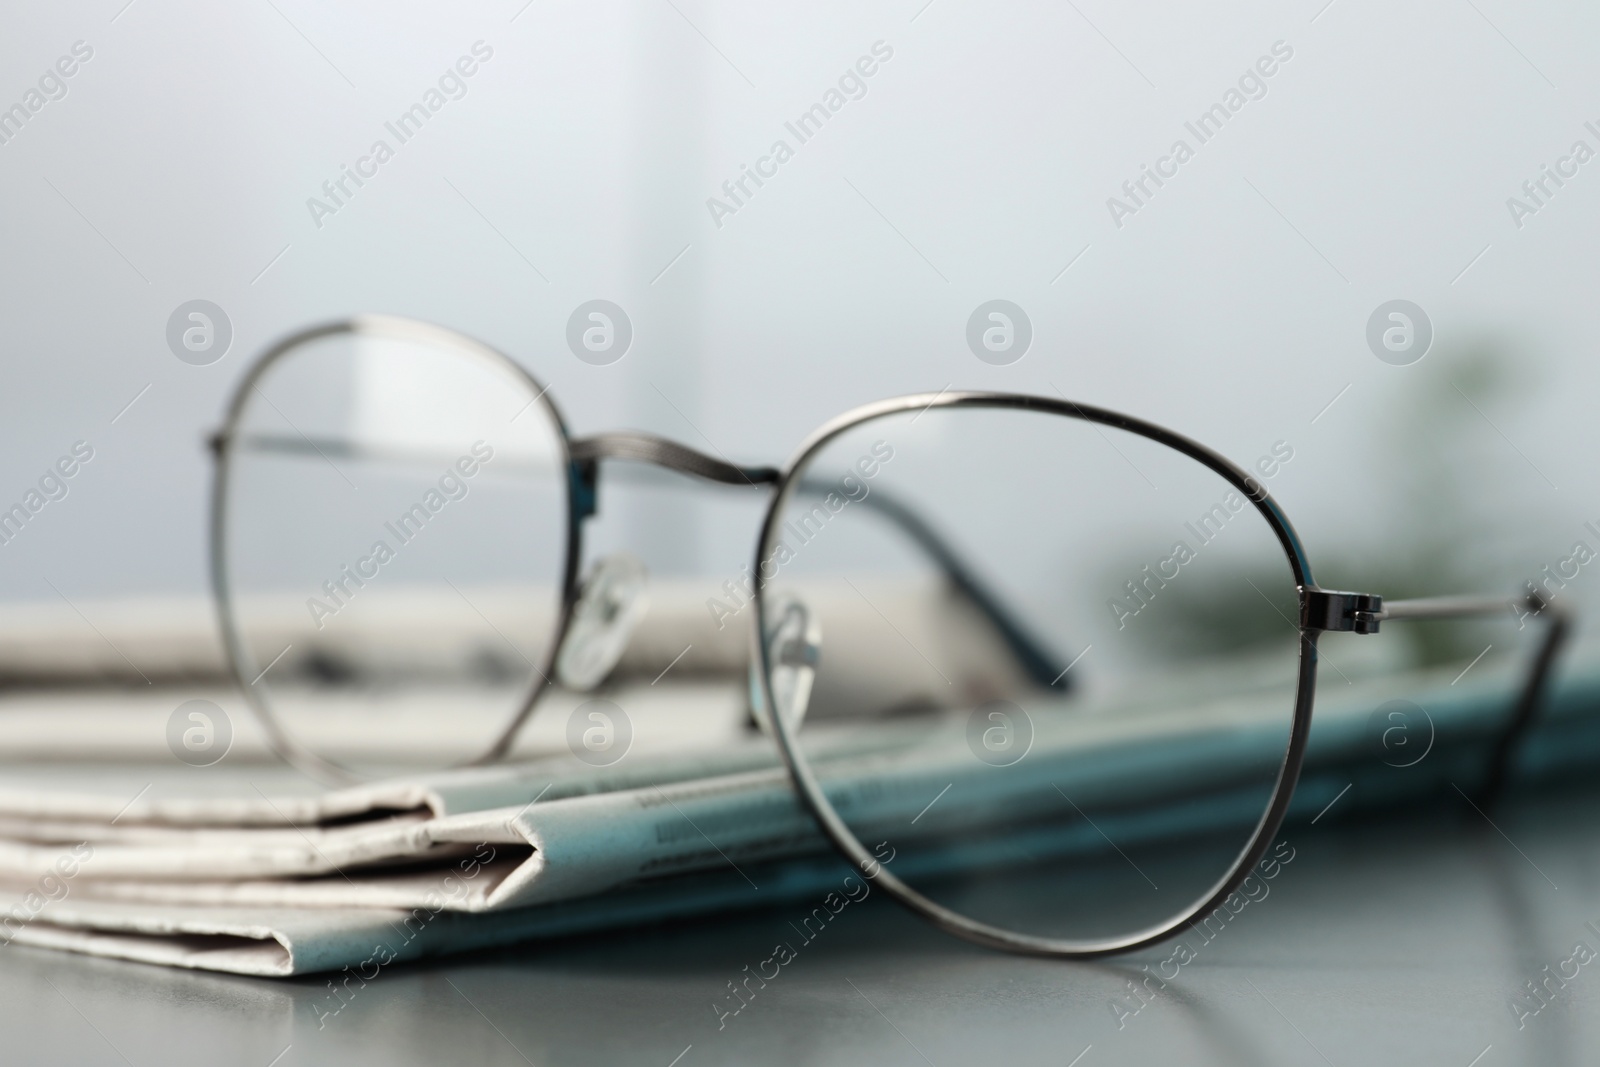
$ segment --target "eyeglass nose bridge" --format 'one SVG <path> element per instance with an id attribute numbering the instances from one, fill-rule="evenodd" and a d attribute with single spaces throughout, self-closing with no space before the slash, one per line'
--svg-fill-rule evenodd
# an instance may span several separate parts
<path id="1" fill-rule="evenodd" d="M 572 439 L 569 446 L 572 461 L 582 464 L 591 464 L 604 459 L 624 460 L 652 465 L 723 484 L 757 487 L 773 484 L 781 475 L 776 468 L 765 466 L 744 467 L 703 453 L 687 446 L 653 434 L 631 431 L 619 431 Z"/>

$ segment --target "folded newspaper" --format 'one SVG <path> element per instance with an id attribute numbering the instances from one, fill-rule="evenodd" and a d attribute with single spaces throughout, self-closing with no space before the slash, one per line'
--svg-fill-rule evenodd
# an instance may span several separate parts
<path id="1" fill-rule="evenodd" d="M 20 766 L 0 771 L 0 941 L 169 965 L 269 976 L 310 973 L 733 909 L 769 907 L 814 893 L 837 881 L 840 864 L 797 799 L 768 738 L 739 727 L 691 748 L 664 746 L 603 769 L 557 755 L 319 792 L 260 763 L 209 768 L 204 793 L 141 765 Z M 1136 716 L 1038 712 L 1035 747 L 1013 773 L 993 776 L 963 745 L 960 730 L 931 729 L 922 718 L 855 724 L 819 749 L 836 803 L 860 826 L 910 833 L 928 797 L 947 783 L 1018 804 L 1042 783 L 1061 783 L 1072 795 L 1124 813 L 1099 827 L 1119 839 L 1191 833 L 1195 827 L 1139 817 L 1139 785 L 1153 773 L 1200 796 L 1282 744 L 1283 703 L 1186 685 Z M 1346 806 L 1380 805 L 1475 777 L 1520 665 L 1508 660 L 1498 671 L 1480 668 L 1469 683 L 1452 684 L 1456 670 L 1369 677 L 1324 687 L 1294 817 L 1309 817 L 1350 786 Z M 1552 776 L 1592 767 L 1600 758 L 1600 654 L 1590 648 L 1573 653 L 1520 763 L 1523 776 Z M 1370 716 L 1396 696 L 1426 707 L 1439 741 L 1429 759 L 1399 775 L 1372 758 Z M 712 700 L 703 684 L 649 696 L 669 720 L 688 704 Z M 1056 835 L 1058 849 L 1099 847 L 1098 840 Z M 1197 743 L 1212 752 L 1205 761 L 1173 758 Z M 1233 817 L 1197 806 L 1195 819 Z M 1174 766 L 1192 780 L 1172 782 Z"/>

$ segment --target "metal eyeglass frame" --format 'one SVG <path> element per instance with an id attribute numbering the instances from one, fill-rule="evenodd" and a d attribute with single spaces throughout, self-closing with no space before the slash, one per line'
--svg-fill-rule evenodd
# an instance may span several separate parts
<path id="1" fill-rule="evenodd" d="M 1261 483 L 1217 452 L 1164 427 L 1102 408 L 1049 398 L 1009 393 L 949 390 L 884 400 L 848 411 L 816 430 L 781 468 L 737 465 L 653 434 L 619 432 L 574 438 L 543 384 L 499 350 L 441 327 L 392 316 L 366 315 L 305 329 L 281 340 L 257 358 L 234 393 L 222 428 L 208 439 L 215 462 L 210 511 L 211 575 L 221 632 L 230 670 L 275 750 L 289 762 L 324 780 L 350 781 L 354 774 L 300 744 L 278 721 L 248 672 L 250 661 L 234 621 L 226 558 L 228 463 L 248 399 L 267 370 L 286 353 L 317 339 L 347 333 L 434 343 L 496 366 L 531 390 L 560 439 L 567 478 L 568 524 L 558 624 L 524 702 L 490 748 L 467 766 L 503 759 L 550 681 L 579 596 L 583 521 L 595 514 L 601 461 L 634 461 L 725 485 L 772 488 L 752 571 L 755 604 L 753 641 L 766 721 L 804 806 L 834 846 L 896 900 L 947 933 L 991 948 L 1054 958 L 1090 958 L 1134 950 L 1183 933 L 1225 901 L 1262 857 L 1284 820 L 1304 761 L 1315 694 L 1318 637 L 1325 631 L 1377 634 L 1382 621 L 1460 618 L 1512 611 L 1548 624 L 1510 717 L 1493 743 L 1477 800 L 1484 808 L 1499 798 L 1520 742 L 1530 728 L 1573 619 L 1564 605 L 1543 598 L 1532 584 L 1518 597 L 1446 597 L 1389 601 L 1375 594 L 1326 590 L 1315 584 L 1304 549 L 1288 518 Z M 1086 941 L 1038 937 L 978 922 L 926 897 L 880 864 L 839 817 L 802 754 L 787 716 L 773 714 L 772 660 L 775 650 L 761 636 L 769 631 L 764 564 L 775 548 L 784 506 L 807 485 L 804 473 L 814 453 L 841 434 L 861 424 L 897 413 L 959 407 L 1039 412 L 1119 429 L 1167 446 L 1212 470 L 1252 503 L 1273 531 L 1289 563 L 1299 598 L 1298 680 L 1290 737 L 1267 808 L 1231 868 L 1199 901 L 1169 921 L 1117 938 Z M 954 549 L 909 509 L 886 497 L 878 511 L 914 542 L 983 613 L 1033 680 L 1052 683 L 1055 660 Z M 304 442 L 318 453 L 340 444 Z"/>
<path id="2" fill-rule="evenodd" d="M 755 589 L 757 634 L 768 633 L 766 579 L 760 563 L 775 551 L 783 509 L 802 481 L 809 459 L 834 438 L 859 425 L 888 415 L 939 408 L 967 407 L 1042 412 L 1119 429 L 1165 445 L 1211 469 L 1254 504 L 1275 535 L 1288 560 L 1299 596 L 1299 670 L 1290 740 L 1267 808 L 1232 868 L 1203 898 L 1173 919 L 1121 937 L 1095 940 L 1069 940 L 1024 934 L 976 921 L 928 898 L 881 865 L 840 818 L 802 755 L 787 715 L 765 713 L 792 779 L 806 804 L 834 845 L 894 898 L 947 933 L 987 947 L 1052 958 L 1090 958 L 1130 951 L 1176 936 L 1199 923 L 1237 889 L 1272 842 L 1285 817 L 1305 758 L 1315 692 L 1318 638 L 1323 631 L 1377 634 L 1383 620 L 1424 620 L 1482 616 L 1520 609 L 1547 622 L 1545 637 L 1530 666 L 1512 714 L 1494 742 L 1477 797 L 1486 809 L 1502 792 L 1519 743 L 1532 724 L 1556 658 L 1570 631 L 1572 618 L 1565 606 L 1545 599 L 1531 585 L 1522 597 L 1442 597 L 1384 602 L 1380 595 L 1322 589 L 1315 584 L 1302 543 L 1281 508 L 1260 482 L 1214 450 L 1159 425 L 1101 408 L 1037 396 L 977 391 L 945 392 L 888 399 L 845 413 L 814 432 L 783 468 L 758 543 Z M 774 649 L 758 639 L 765 709 L 778 707 L 771 681 Z"/>
<path id="3" fill-rule="evenodd" d="M 568 518 L 557 623 L 542 662 L 532 664 L 536 676 L 510 720 L 482 754 L 456 766 L 479 766 L 503 759 L 556 673 L 556 664 L 582 590 L 581 577 L 583 522 L 597 513 L 600 462 L 610 460 L 646 464 L 718 484 L 759 489 L 777 483 L 783 472 L 767 466 L 742 467 L 655 435 L 628 431 L 573 438 L 547 387 L 513 360 L 492 347 L 448 329 L 396 316 L 370 314 L 310 327 L 281 339 L 258 357 L 234 391 L 221 428 L 206 439 L 214 462 L 209 515 L 210 576 L 223 646 L 230 671 L 275 752 L 291 764 L 326 783 L 345 784 L 362 780 L 361 775 L 302 744 L 277 718 L 259 686 L 266 672 L 256 670 L 236 624 L 227 558 L 229 461 L 240 444 L 258 444 L 240 435 L 240 423 L 257 384 L 280 359 L 304 345 L 343 334 L 375 336 L 433 345 L 488 364 L 529 390 L 558 436 L 566 478 Z M 991 624 L 1031 681 L 1046 687 L 1058 680 L 1061 665 L 1018 615 L 986 585 L 959 552 L 911 510 L 880 490 L 868 498 L 870 508 L 899 530 Z M 312 439 L 275 441 L 275 448 L 330 459 L 375 455 L 348 442 Z"/>

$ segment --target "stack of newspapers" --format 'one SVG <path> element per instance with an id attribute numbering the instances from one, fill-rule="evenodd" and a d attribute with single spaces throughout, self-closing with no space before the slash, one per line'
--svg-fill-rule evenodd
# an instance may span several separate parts
<path id="1" fill-rule="evenodd" d="M 699 708 L 722 708 L 693 744 L 647 744 L 612 767 L 590 767 L 558 746 L 502 764 L 327 790 L 263 759 L 229 760 L 204 772 L 102 744 L 93 762 L 66 762 L 73 746 L 44 750 L 40 738 L 82 737 L 101 722 L 150 720 L 127 736 L 159 737 L 162 701 L 121 690 L 96 702 L 72 693 L 0 708 L 0 843 L 0 942 L 269 977 L 357 967 L 531 939 L 786 903 L 836 882 L 840 864 L 796 797 L 771 742 L 742 719 L 737 683 L 720 690 L 703 682 L 645 688 L 625 701 L 643 723 L 666 723 L 660 736 L 681 738 Z M 1130 814 L 1114 835 L 1193 832 L 1137 820 L 1139 796 L 1151 775 L 1179 766 L 1193 781 L 1163 780 L 1163 788 L 1204 791 L 1283 744 L 1283 702 L 1205 686 L 1178 686 L 1137 715 L 1038 714 L 1034 748 L 1012 774 L 994 775 L 966 749 L 960 729 L 940 730 L 917 718 L 850 725 L 818 744 L 834 800 L 856 825 L 915 836 L 918 812 L 938 788 L 1025 796 L 1044 781 Z M 1308 759 L 1291 818 L 1309 818 L 1348 790 L 1340 811 L 1374 808 L 1474 777 L 1522 664 L 1510 658 L 1452 685 L 1456 669 L 1323 682 Z M 1520 765 L 1523 777 L 1553 776 L 1591 767 L 1600 759 L 1600 657 L 1581 647 L 1573 652 Z M 1427 708 L 1437 748 L 1403 775 L 1372 757 L 1373 713 L 1397 697 Z M 1180 746 L 1207 745 L 1213 758 L 1171 760 Z M 1098 847 L 1097 841 L 1062 838 L 1062 849 Z"/>

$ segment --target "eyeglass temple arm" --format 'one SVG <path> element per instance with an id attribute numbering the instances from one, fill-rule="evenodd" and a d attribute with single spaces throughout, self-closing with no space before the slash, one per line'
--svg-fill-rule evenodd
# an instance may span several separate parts
<path id="1" fill-rule="evenodd" d="M 880 486 L 858 501 L 892 523 L 935 563 L 954 587 L 971 602 L 1000 635 L 1031 681 L 1043 688 L 1049 688 L 1062 681 L 1070 691 L 1071 684 L 1057 659 L 1004 602 L 1003 597 L 980 578 L 950 543 L 912 508 L 886 492 Z M 812 491 L 829 491 L 831 486 L 802 479 L 800 489 Z"/>
<path id="2" fill-rule="evenodd" d="M 1545 598 L 1530 584 L 1527 592 L 1520 597 L 1508 598 L 1459 596 L 1388 601 L 1375 613 L 1375 620 L 1429 620 L 1496 615 L 1510 610 L 1522 627 L 1531 617 L 1546 623 L 1544 638 L 1526 674 L 1513 714 L 1494 742 L 1484 780 L 1477 791 L 1477 803 L 1487 811 L 1503 792 L 1517 749 L 1535 719 L 1560 650 L 1570 636 L 1574 616 L 1566 605 Z"/>
<path id="3" fill-rule="evenodd" d="M 997 631 L 1030 680 L 1047 689 L 1063 679 L 1065 672 L 1046 648 L 962 558 L 959 552 L 912 508 L 892 498 L 880 486 L 857 500 L 891 522 L 927 555 Z M 776 483 L 782 472 L 770 467 L 742 467 L 656 435 L 627 431 L 573 439 L 570 452 L 591 495 L 597 479 L 597 460 L 617 459 L 649 464 L 717 483 L 755 488 Z M 827 493 L 835 487 L 819 480 L 801 478 L 797 488 L 807 493 Z"/>

